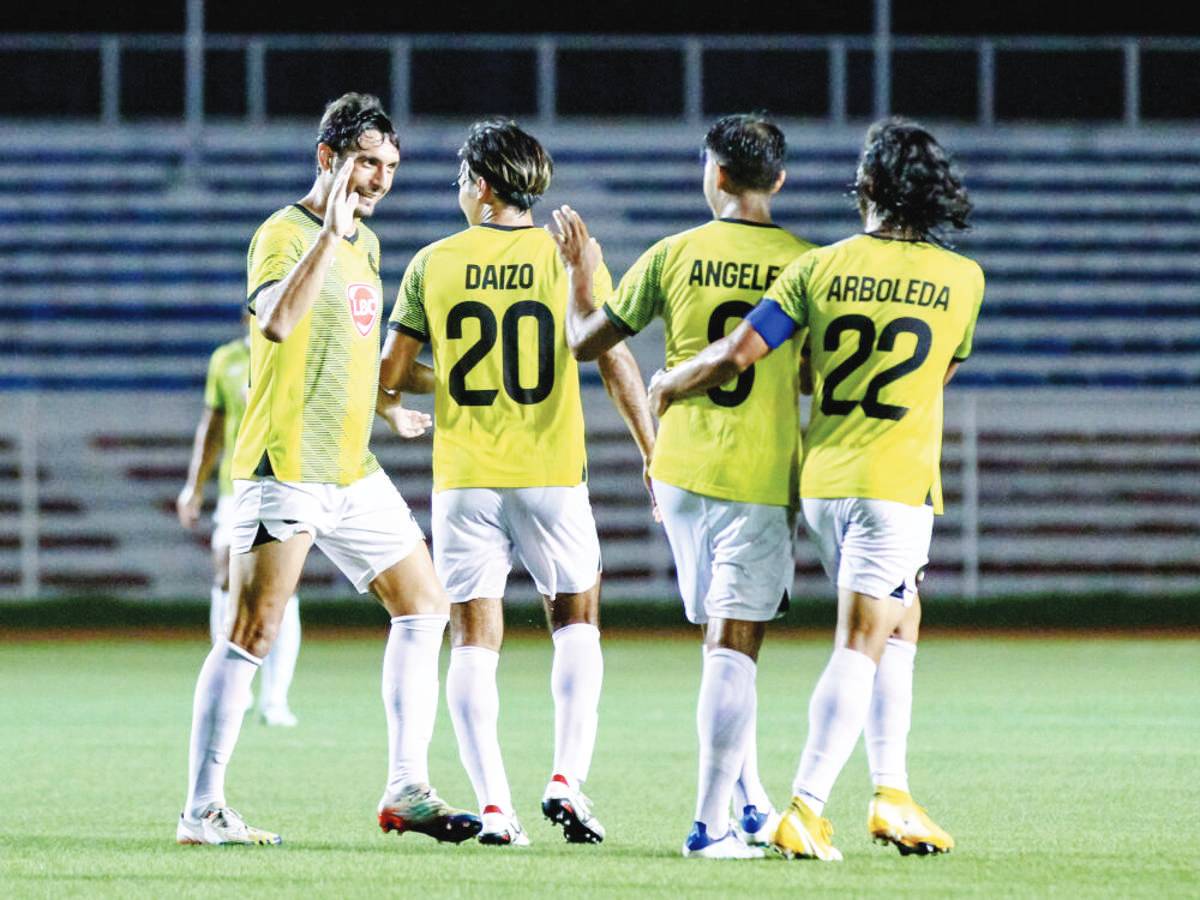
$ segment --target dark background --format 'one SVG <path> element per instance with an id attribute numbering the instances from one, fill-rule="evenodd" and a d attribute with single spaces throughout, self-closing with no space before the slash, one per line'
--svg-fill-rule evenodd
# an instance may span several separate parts
<path id="1" fill-rule="evenodd" d="M 473 32 L 514 33 L 549 32 L 712 34 L 854 34 L 873 30 L 872 0 L 811 0 L 702 6 L 692 0 L 608 0 L 604 3 L 559 5 L 501 0 L 485 3 L 409 3 L 351 0 L 314 4 L 213 0 L 206 4 L 207 29 L 217 33 L 450 33 Z M 893 33 L 902 34 L 947 35 L 1063 34 L 1068 35 L 1200 35 L 1199 20 L 1185 3 L 1150 2 L 1114 4 L 1027 0 L 984 2 L 968 0 L 892 0 Z M 185 0 L 113 4 L 84 0 L 55 0 L 39 3 L 7 3 L 0 10 L 0 31 L 105 32 L 178 32 L 184 28 Z"/>

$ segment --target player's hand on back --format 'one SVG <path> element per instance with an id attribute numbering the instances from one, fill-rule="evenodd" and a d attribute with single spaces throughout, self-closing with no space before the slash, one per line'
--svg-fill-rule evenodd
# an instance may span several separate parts
<path id="1" fill-rule="evenodd" d="M 202 494 L 189 485 L 185 485 L 176 499 L 176 510 L 179 521 L 185 529 L 192 530 L 198 521 L 203 499 Z"/>
<path id="2" fill-rule="evenodd" d="M 399 403 L 379 411 L 381 415 L 395 434 L 401 438 L 412 439 L 424 435 L 428 429 L 432 427 L 433 421 L 429 414 L 404 407 Z"/>
<path id="3" fill-rule="evenodd" d="M 324 228 L 339 237 L 348 237 L 353 234 L 357 226 L 355 215 L 359 200 L 358 192 L 349 190 L 349 181 L 355 162 L 355 157 L 351 156 L 342 165 L 335 176 L 326 207 L 324 221 Z"/>
<path id="4" fill-rule="evenodd" d="M 565 204 L 558 210 L 553 211 L 552 216 L 557 227 L 555 231 L 546 226 L 547 230 L 555 239 L 561 259 L 568 270 L 577 270 L 589 277 L 598 269 L 603 259 L 600 243 L 590 236 L 586 225 L 581 216 Z"/>
<path id="5" fill-rule="evenodd" d="M 649 407 L 655 416 L 661 418 L 674 400 L 673 393 L 669 391 L 667 382 L 668 372 L 663 369 L 659 369 L 652 376 L 647 390 Z"/>

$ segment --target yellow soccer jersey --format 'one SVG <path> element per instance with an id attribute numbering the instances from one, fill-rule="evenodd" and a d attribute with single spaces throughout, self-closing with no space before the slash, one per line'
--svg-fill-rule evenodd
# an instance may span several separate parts
<path id="1" fill-rule="evenodd" d="M 317 300 L 287 338 L 278 344 L 267 340 L 257 328 L 251 328 L 251 373 L 249 399 L 235 449 L 232 474 L 235 480 L 269 475 L 281 481 L 349 484 L 380 468 L 368 448 L 376 398 L 380 346 L 379 327 L 383 293 L 379 273 L 379 240 L 361 221 L 354 236 L 341 240 Z M 318 236 L 323 222 L 298 204 L 279 210 L 259 228 L 251 242 L 248 257 L 248 292 L 251 313 L 257 293 L 287 276 Z"/>
<path id="2" fill-rule="evenodd" d="M 218 475 L 219 495 L 224 496 L 231 495 L 233 491 L 231 472 L 237 433 L 245 411 L 248 389 L 249 361 L 249 347 L 246 338 L 238 338 L 217 348 L 211 356 L 207 373 L 204 400 L 206 407 L 223 414 L 223 451 Z"/>
<path id="3" fill-rule="evenodd" d="M 552 238 L 542 228 L 484 225 L 469 228 L 420 250 L 407 268 L 388 326 L 432 345 L 436 383 L 433 467 L 434 491 L 471 487 L 506 488 L 576 485 L 585 479 L 584 428 L 577 365 L 566 344 L 564 330 L 568 278 Z M 611 293 L 611 277 L 603 265 L 595 275 L 594 290 L 599 299 Z"/>
<path id="4" fill-rule="evenodd" d="M 651 468 L 652 477 L 689 491 L 731 501 L 786 506 L 794 499 L 798 444 L 798 339 L 794 339 L 728 384 L 672 404 L 662 420 Z M 678 365 L 733 330 L 784 267 L 813 246 L 777 226 L 722 218 L 662 240 L 649 249 L 628 272 L 603 310 L 618 328 L 631 335 L 643 329 L 656 315 L 664 318 L 666 367 Z"/>
<path id="5" fill-rule="evenodd" d="M 943 423 L 942 384 L 949 364 L 968 357 L 984 290 L 983 272 L 974 261 L 932 244 L 859 235 L 800 256 L 783 273 L 768 293 L 799 326 L 810 330 L 814 380 L 814 396 L 801 477 L 802 498 L 866 497 L 919 505 L 931 501 L 936 514 L 943 511 L 939 468 Z"/>

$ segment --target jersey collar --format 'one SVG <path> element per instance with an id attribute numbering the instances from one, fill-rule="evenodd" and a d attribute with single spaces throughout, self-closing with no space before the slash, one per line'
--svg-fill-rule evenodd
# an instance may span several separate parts
<path id="1" fill-rule="evenodd" d="M 299 203 L 293 203 L 292 206 L 299 210 L 314 223 L 323 227 L 324 222 L 308 209 Z M 353 245 L 357 242 L 360 233 L 357 227 L 355 231 L 352 235 L 347 237 L 343 235 L 343 239 Z"/>
<path id="2" fill-rule="evenodd" d="M 479 223 L 478 227 L 488 228 L 501 231 L 515 231 L 535 228 L 538 226 L 532 225 L 526 225 L 522 226 L 516 225 L 505 225 L 487 222 Z"/>
<path id="3" fill-rule="evenodd" d="M 717 221 L 728 223 L 744 225 L 754 227 L 776 229 L 782 228 L 778 224 L 757 222 L 731 217 L 720 217 Z"/>

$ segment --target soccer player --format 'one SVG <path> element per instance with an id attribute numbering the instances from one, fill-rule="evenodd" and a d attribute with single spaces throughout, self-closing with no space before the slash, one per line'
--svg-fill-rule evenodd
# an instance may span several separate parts
<path id="1" fill-rule="evenodd" d="M 677 404 L 663 416 L 651 470 L 653 487 L 676 564 L 678 583 L 688 619 L 704 628 L 703 671 L 698 702 L 699 772 L 695 821 L 681 851 L 686 858 L 761 858 L 779 820 L 758 777 L 756 741 L 756 665 L 767 622 L 777 615 L 793 579 L 792 525 L 797 473 L 799 344 L 791 341 L 785 350 L 735 378 Z M 666 365 L 680 365 L 740 321 L 785 266 L 812 246 L 772 223 L 771 200 L 785 182 L 785 135 L 762 115 L 731 115 L 717 121 L 705 135 L 703 190 L 714 220 L 660 241 L 643 254 L 601 310 L 594 310 L 590 293 L 591 269 L 600 263 L 581 218 L 566 207 L 556 213 L 564 262 L 571 271 L 572 297 L 568 319 L 569 342 L 576 355 L 586 360 L 644 329 L 657 315 L 666 323 Z M 731 799 L 737 814 L 738 832 L 730 824 Z"/>
<path id="2" fill-rule="evenodd" d="M 214 516 L 211 543 L 214 576 L 210 594 L 210 635 L 214 644 L 227 637 L 230 622 L 229 593 L 229 556 L 233 486 L 230 472 L 236 435 L 245 410 L 249 375 L 249 333 L 216 348 L 210 359 L 205 386 L 204 409 L 196 429 L 186 482 L 176 501 L 177 516 L 187 530 L 195 528 L 203 502 L 205 486 L 216 462 L 220 458 L 218 478 L 219 494 Z M 278 635 L 261 668 L 258 714 L 262 723 L 272 726 L 294 727 L 298 721 L 289 708 L 288 695 L 300 647 L 301 631 L 297 598 L 294 594 L 288 601 Z M 249 316 L 243 316 L 243 328 L 248 326 Z"/>
<path id="3" fill-rule="evenodd" d="M 938 238 L 945 226 L 964 230 L 972 207 L 961 180 L 942 147 L 926 129 L 901 119 L 888 119 L 870 127 L 858 167 L 855 186 L 864 233 L 807 253 L 788 266 L 741 326 L 685 363 L 651 379 L 650 402 L 659 413 L 758 365 L 800 329 L 809 329 L 815 399 L 806 435 L 800 490 L 805 525 L 838 592 L 838 622 L 832 655 L 810 698 L 808 736 L 793 785 L 793 798 L 773 841 L 786 855 L 840 861 L 829 821 L 820 817 L 834 783 L 864 729 L 875 792 L 868 811 L 868 831 L 878 840 L 895 844 L 902 854 L 948 852 L 955 843 L 909 795 L 906 754 L 912 699 L 912 676 L 920 613 L 916 587 L 926 564 L 934 516 L 943 512 L 940 473 L 943 387 L 969 354 L 985 285 L 979 265 L 945 248 Z"/>
<path id="4" fill-rule="evenodd" d="M 390 189 L 400 155 L 395 130 L 375 97 L 348 93 L 326 107 L 316 145 L 317 175 L 307 196 L 270 216 L 254 235 L 248 253 L 248 306 L 252 314 L 250 395 L 233 456 L 231 591 L 236 613 L 228 639 L 216 643 L 201 669 L 194 696 L 187 799 L 177 827 L 177 841 L 186 844 L 279 844 L 280 835 L 248 825 L 225 801 L 225 770 L 237 740 L 251 680 L 272 645 L 308 552 L 315 542 L 360 591 L 375 593 L 392 618 L 383 664 L 382 690 L 388 729 L 389 774 L 377 817 L 384 831 L 416 831 L 453 843 L 475 836 L 481 826 L 477 816 L 448 807 L 429 786 L 428 750 L 437 710 L 439 653 L 448 615 L 448 601 L 437 579 L 422 535 L 408 508 L 367 447 L 376 404 L 382 295 L 378 239 L 363 222 Z M 394 429 L 409 435 L 423 432 L 429 417 L 392 404 L 383 411 Z"/>
<path id="5" fill-rule="evenodd" d="M 459 152 L 458 199 L 469 228 L 419 250 L 406 271 L 392 315 L 381 368 L 381 387 L 435 392 L 432 521 L 435 565 L 451 599 L 451 657 L 446 690 L 461 756 L 475 789 L 483 821 L 481 843 L 524 846 L 529 841 L 516 816 L 497 738 L 498 701 L 496 674 L 503 633 L 502 600 L 513 556 L 522 562 L 543 598 L 554 647 L 551 687 L 555 708 L 555 744 L 552 774 L 541 801 L 543 813 L 562 828 L 568 842 L 597 843 L 606 835 L 582 789 L 592 760 L 603 671 L 599 628 L 600 550 L 587 490 L 584 428 L 577 366 L 563 336 L 568 281 L 551 237 L 533 222 L 532 207 L 549 186 L 553 161 L 537 140 L 510 121 L 488 120 L 474 124 Z M 653 427 L 638 366 L 627 348 L 600 358 L 600 373 L 648 461 L 653 451 Z M 432 347 L 433 370 L 414 362 L 424 342 Z M 602 269 L 596 273 L 596 292 L 603 297 L 611 288 L 611 277 Z"/>

